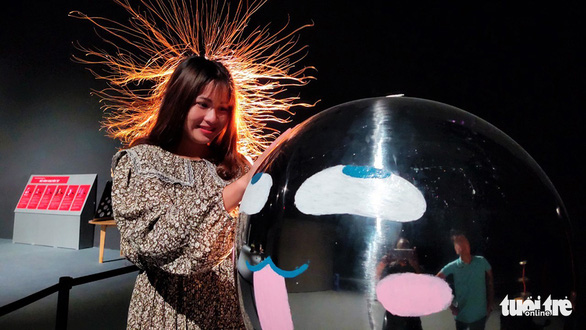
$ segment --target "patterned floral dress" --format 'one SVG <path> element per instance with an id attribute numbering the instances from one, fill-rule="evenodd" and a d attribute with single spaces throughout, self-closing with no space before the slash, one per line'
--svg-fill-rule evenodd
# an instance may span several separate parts
<path id="1" fill-rule="evenodd" d="M 224 208 L 222 191 L 227 183 L 217 175 L 215 165 L 206 160 L 190 160 L 173 154 L 153 145 L 139 145 L 117 153 L 112 160 L 113 184 L 112 197 L 114 216 L 121 234 L 121 248 L 127 258 L 141 269 L 132 296 L 128 316 L 128 329 L 244 329 L 235 288 L 232 253 L 235 225 L 235 220 Z"/>

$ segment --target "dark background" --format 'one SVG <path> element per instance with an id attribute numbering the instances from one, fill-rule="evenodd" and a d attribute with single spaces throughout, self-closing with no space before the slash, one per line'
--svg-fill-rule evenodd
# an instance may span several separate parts
<path id="1" fill-rule="evenodd" d="M 300 44 L 308 45 L 308 53 L 302 64 L 315 66 L 317 79 L 299 91 L 304 101 L 318 103 L 312 110 L 298 109 L 296 121 L 302 121 L 316 112 L 347 101 L 398 93 L 442 102 L 461 108 L 490 122 L 518 142 L 540 165 L 558 190 L 573 223 L 575 237 L 580 238 L 586 234 L 585 213 L 584 126 L 585 50 L 586 12 L 578 1 L 560 1 L 553 3 L 517 2 L 513 5 L 487 1 L 464 5 L 449 2 L 389 1 L 275 1 L 267 2 L 253 18 L 251 26 L 270 24 L 274 32 L 290 19 L 290 28 L 313 22 L 314 26 L 300 32 Z M 106 137 L 99 124 L 102 115 L 98 99 L 90 95 L 91 88 L 104 88 L 84 67 L 71 61 L 75 40 L 87 45 L 98 43 L 90 23 L 68 17 L 68 11 L 78 10 L 90 15 L 125 19 L 125 12 L 110 1 L 13 1 L 0 9 L 0 238 L 12 238 L 14 209 L 30 174 L 67 174 L 98 173 L 98 195 L 109 178 L 110 158 L 121 144 Z M 583 251 L 585 244 L 579 239 L 578 251 Z"/>

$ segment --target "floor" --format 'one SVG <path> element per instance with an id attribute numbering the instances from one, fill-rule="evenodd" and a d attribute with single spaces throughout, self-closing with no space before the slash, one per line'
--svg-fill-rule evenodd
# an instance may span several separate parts
<path id="1" fill-rule="evenodd" d="M 0 239 L 0 307 L 58 283 L 60 277 L 65 276 L 78 277 L 132 265 L 120 256 L 119 250 L 105 249 L 104 256 L 104 263 L 100 264 L 98 260 L 99 249 L 97 247 L 78 250 L 12 243 L 10 239 Z M 126 274 L 73 287 L 70 292 L 68 329 L 126 329 L 126 316 L 132 290 L 137 273 L 133 272 Z M 16 311 L 0 317 L 0 329 L 33 329 L 37 330 L 55 329 L 55 318 L 57 302 L 57 294 L 55 293 Z"/>

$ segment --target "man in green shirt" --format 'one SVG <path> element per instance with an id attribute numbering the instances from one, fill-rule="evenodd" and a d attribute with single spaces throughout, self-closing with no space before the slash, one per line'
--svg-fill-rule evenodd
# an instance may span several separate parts
<path id="1" fill-rule="evenodd" d="M 493 276 L 491 266 L 484 257 L 471 255 L 470 248 L 470 244 L 464 233 L 459 231 L 452 231 L 450 234 L 456 252 L 459 256 L 459 258 L 449 263 L 441 269 L 437 276 L 443 279 L 452 274 L 454 278 L 455 300 L 450 307 L 455 317 L 457 330 L 462 330 L 466 329 L 475 330 L 483 330 L 488 316 L 492 310 L 494 296 L 493 283 Z"/>

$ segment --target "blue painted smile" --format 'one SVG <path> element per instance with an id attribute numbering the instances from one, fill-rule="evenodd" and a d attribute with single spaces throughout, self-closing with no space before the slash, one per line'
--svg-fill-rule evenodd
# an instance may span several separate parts
<path id="1" fill-rule="evenodd" d="M 247 267 L 250 271 L 254 272 L 258 271 L 262 269 L 268 264 L 276 273 L 285 278 L 293 278 L 298 276 L 306 270 L 308 269 L 309 263 L 304 264 L 296 269 L 291 271 L 283 270 L 276 266 L 272 260 L 270 256 L 257 265 L 253 266 L 247 261 L 246 262 Z"/>

